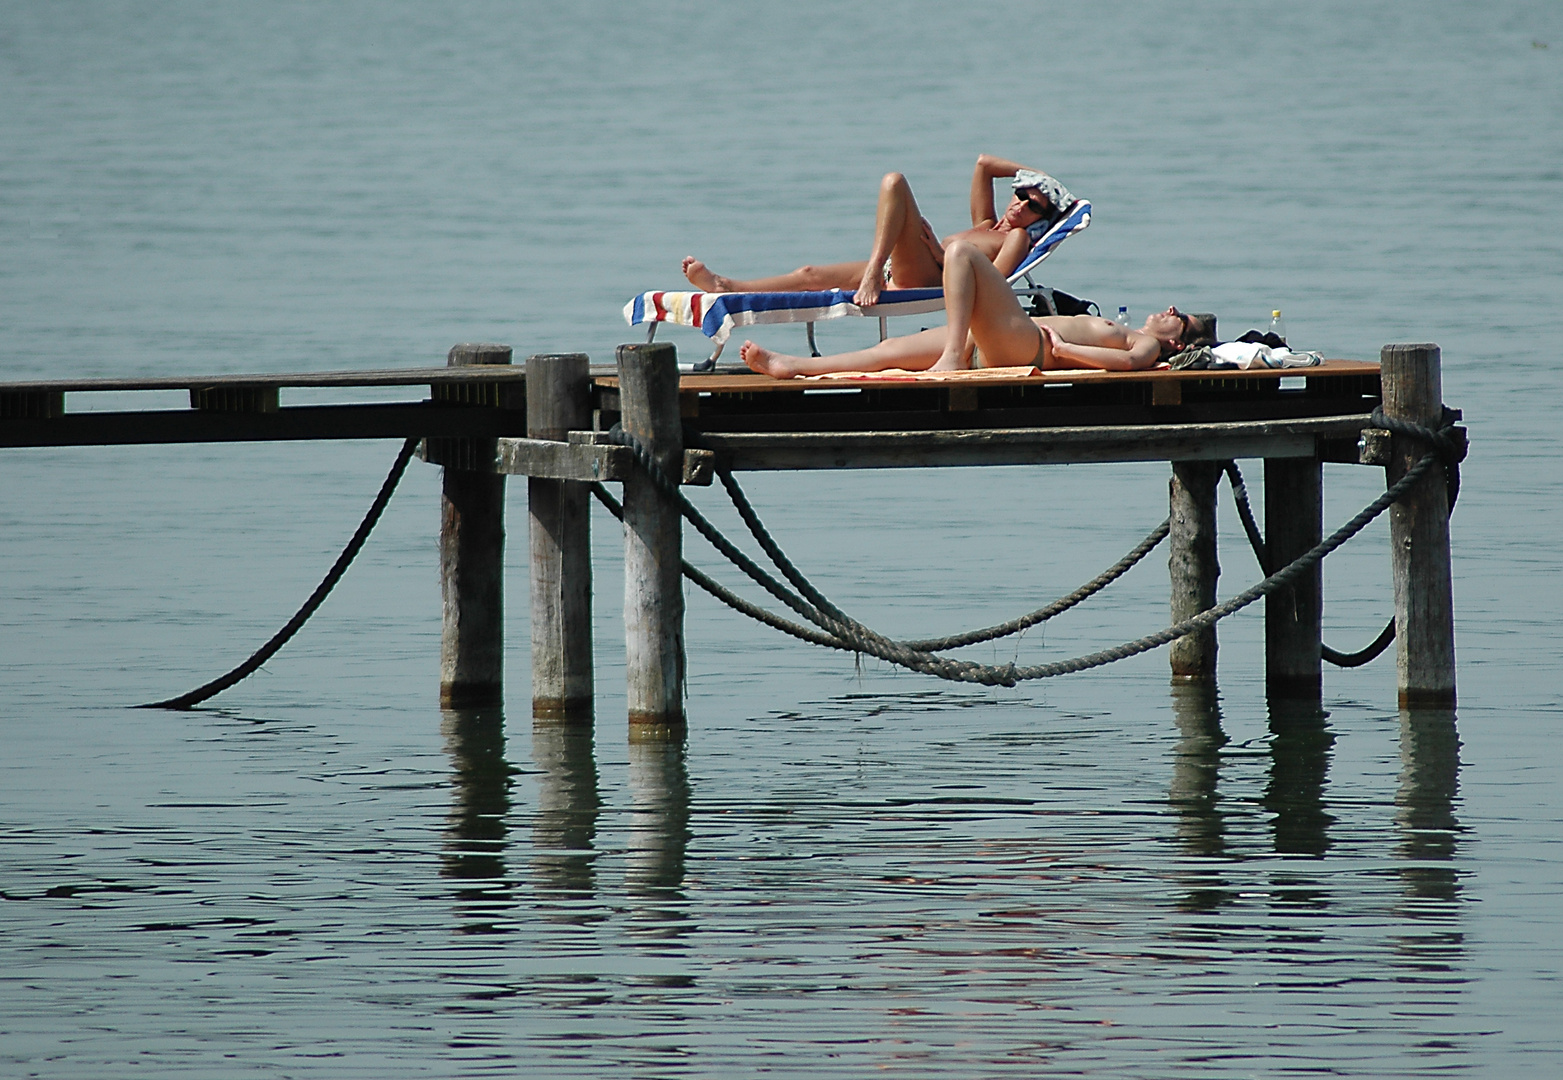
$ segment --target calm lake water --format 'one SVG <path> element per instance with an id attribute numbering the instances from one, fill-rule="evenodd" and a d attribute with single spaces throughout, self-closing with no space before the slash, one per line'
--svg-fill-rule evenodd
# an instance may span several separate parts
<path id="1" fill-rule="evenodd" d="M 682 254 L 742 274 L 861 254 L 881 172 L 902 169 L 941 232 L 962 226 L 971 161 L 988 150 L 1046 168 L 1097 205 L 1095 224 L 1049 262 L 1048 282 L 1136 316 L 1168 303 L 1217 312 L 1232 336 L 1282 307 L 1294 341 L 1332 355 L 1373 358 L 1387 341 L 1441 344 L 1446 402 L 1464 410 L 1474 444 L 1454 525 L 1459 717 L 1396 713 L 1393 662 L 1325 674 L 1325 718 L 1266 707 L 1259 608 L 1223 623 L 1219 692 L 1170 689 L 1165 653 L 1010 691 L 954 687 L 787 640 L 691 594 L 687 746 L 629 746 L 624 718 L 618 533 L 605 516 L 596 527 L 598 714 L 595 736 L 531 728 L 523 487 L 511 487 L 508 703 L 502 714 L 438 711 L 437 470 L 415 463 L 359 561 L 315 619 L 263 672 L 193 713 L 132 711 L 225 671 L 287 620 L 350 534 L 396 452 L 392 443 L 0 451 L 0 1072 L 7 1076 L 901 1076 L 1549 1075 L 1563 1060 L 1560 631 L 1558 311 L 1563 307 L 1563 7 L 1552 3 L 1118 3 L 974 9 L 942 4 L 60 3 L 0 3 L 0 378 L 436 365 L 457 340 L 611 357 L 631 293 L 676 285 Z M 752 476 L 744 484 L 788 551 L 842 605 L 887 632 L 912 637 L 985 624 L 1040 605 L 1107 566 L 1165 515 L 1165 465 Z M 1158 554 L 1088 606 L 974 659 L 1055 660 L 1163 626 L 1167 580 Z M 1326 639 L 1344 649 L 1369 640 L 1391 609 L 1385 530 L 1377 526 L 1328 562 Z M 1333 529 L 1383 487 L 1372 470 L 1330 467 L 1325 522 Z M 1257 579 L 1233 512 L 1222 507 L 1224 596 Z M 872 328 L 831 325 L 823 346 L 863 344 Z M 692 536 L 689 558 L 732 581 Z"/>

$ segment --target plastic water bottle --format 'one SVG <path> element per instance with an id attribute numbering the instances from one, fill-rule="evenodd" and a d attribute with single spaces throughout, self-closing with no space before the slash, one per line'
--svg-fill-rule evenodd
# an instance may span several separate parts
<path id="1" fill-rule="evenodd" d="M 1280 338 L 1284 344 L 1287 339 L 1285 326 L 1281 311 L 1277 309 L 1272 311 L 1272 316 L 1269 328 L 1269 333 L 1273 334 Z"/>
<path id="2" fill-rule="evenodd" d="M 1127 308 L 1125 305 L 1120 305 L 1118 309 L 1117 315 L 1114 321 L 1120 326 L 1127 328 L 1129 323 Z"/>

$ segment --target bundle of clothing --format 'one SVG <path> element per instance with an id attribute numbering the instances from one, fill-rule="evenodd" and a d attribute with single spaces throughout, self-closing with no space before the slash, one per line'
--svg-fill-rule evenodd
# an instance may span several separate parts
<path id="1" fill-rule="evenodd" d="M 1173 357 L 1169 366 L 1175 370 L 1239 370 L 1259 368 L 1295 368 L 1315 366 L 1322 362 L 1322 354 L 1314 351 L 1299 351 L 1290 349 L 1284 340 L 1272 333 L 1249 331 L 1235 341 L 1213 345 L 1203 345 L 1186 349 Z"/>

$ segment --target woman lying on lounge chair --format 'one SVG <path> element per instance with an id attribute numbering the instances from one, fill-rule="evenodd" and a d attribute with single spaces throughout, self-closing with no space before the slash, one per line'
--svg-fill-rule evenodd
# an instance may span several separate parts
<path id="1" fill-rule="evenodd" d="M 873 244 L 869 260 L 799 268 L 784 275 L 742 281 L 718 275 L 692 256 L 683 259 L 683 273 L 694 286 L 706 292 L 788 292 L 856 289 L 853 301 L 860 306 L 872 306 L 883 290 L 933 287 L 939 284 L 946 246 L 960 239 L 976 245 L 1006 276 L 1014 270 L 1048 226 L 1068 210 L 1075 198 L 1051 176 L 985 153 L 977 159 L 970 194 L 972 228 L 946 238 L 942 244 L 919 210 L 905 176 L 889 172 L 881 182 Z M 1013 176 L 1013 196 L 1001 215 L 996 209 L 992 181 Z"/>
<path id="2" fill-rule="evenodd" d="M 947 326 L 903 337 L 888 338 L 868 349 L 822 357 L 798 357 L 775 353 L 746 341 L 740 352 L 746 364 L 757 372 L 779 378 L 847 371 L 879 371 L 889 369 L 948 371 L 980 367 L 1034 366 L 1042 369 L 1081 368 L 1143 371 L 1188 345 L 1209 339 L 1212 329 L 1205 320 L 1170 307 L 1147 317 L 1141 329 L 1127 329 L 1107 319 L 1091 315 L 1028 317 L 999 270 L 974 245 L 959 240 L 945 249 L 943 272 Z"/>

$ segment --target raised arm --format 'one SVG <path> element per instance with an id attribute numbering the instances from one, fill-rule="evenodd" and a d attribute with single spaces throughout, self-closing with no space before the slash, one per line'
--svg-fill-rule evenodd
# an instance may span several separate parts
<path id="1" fill-rule="evenodd" d="M 1006 235 L 999 252 L 993 259 L 995 267 L 1006 279 L 1012 274 L 1032 248 L 1033 242 L 1029 233 L 1022 229 L 1015 229 Z"/>
<path id="2" fill-rule="evenodd" d="M 992 182 L 999 178 L 1015 176 L 1018 170 L 1030 167 L 985 153 L 978 157 L 973 174 L 970 197 L 971 222 L 974 227 L 996 221 L 998 216 L 995 205 Z"/>

